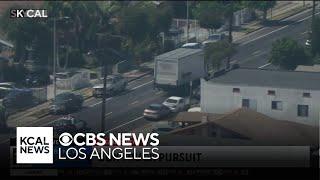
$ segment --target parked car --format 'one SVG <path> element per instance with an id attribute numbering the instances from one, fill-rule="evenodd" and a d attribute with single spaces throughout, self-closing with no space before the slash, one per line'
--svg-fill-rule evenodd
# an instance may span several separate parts
<path id="1" fill-rule="evenodd" d="M 187 44 L 183 44 L 182 47 L 183 48 L 198 49 L 202 48 L 201 47 L 201 44 L 199 43 L 185 43 Z"/>
<path id="2" fill-rule="evenodd" d="M 38 71 L 30 73 L 26 76 L 24 84 L 28 87 L 33 87 L 46 85 L 50 83 L 50 78 L 48 73 L 39 71 Z"/>
<path id="3" fill-rule="evenodd" d="M 2 82 L 4 83 L 0 83 L 0 99 L 5 97 L 7 95 L 12 91 L 15 90 L 19 90 L 24 89 L 20 87 L 18 88 L 16 84 L 17 83 L 11 82 Z"/>
<path id="4" fill-rule="evenodd" d="M 220 33 L 222 34 L 215 34 L 209 35 L 207 40 L 203 42 L 202 43 L 203 46 L 205 46 L 209 44 L 210 43 L 212 43 L 224 40 L 226 37 L 224 33 Z"/>
<path id="5" fill-rule="evenodd" d="M 81 109 L 83 104 L 84 99 L 83 99 L 82 95 L 78 95 L 70 92 L 64 92 L 66 93 L 62 93 L 56 96 L 56 98 L 52 101 L 49 109 L 51 114 L 65 113 L 69 113 L 69 112 Z"/>
<path id="6" fill-rule="evenodd" d="M 86 121 L 79 119 L 76 118 L 70 115 L 59 118 L 52 123 L 48 126 L 52 126 L 54 128 L 54 132 L 58 134 L 60 134 L 64 132 L 74 133 L 78 132 L 82 132 L 88 130 L 87 123 Z"/>
<path id="7" fill-rule="evenodd" d="M 2 82 L 4 83 L 0 83 L 0 88 L 7 88 L 12 89 L 16 89 L 16 84 L 13 82 Z"/>
<path id="8" fill-rule="evenodd" d="M 311 40 L 307 39 L 309 40 L 306 40 L 305 45 L 307 47 L 311 47 Z"/>
<path id="9" fill-rule="evenodd" d="M 32 90 L 28 89 L 12 89 L 4 98 L 2 104 L 7 108 L 12 108 L 12 109 L 25 107 L 33 104 L 34 102 L 34 100 Z"/>
<path id="10" fill-rule="evenodd" d="M 185 31 L 181 28 L 173 27 L 172 26 L 169 30 L 168 34 L 172 36 L 176 36 L 177 35 L 185 33 L 183 32 Z"/>
<path id="11" fill-rule="evenodd" d="M 183 127 L 181 126 L 180 126 L 178 122 L 172 121 L 161 121 L 154 123 L 152 126 L 152 131 L 153 133 L 157 133 L 161 135 L 162 134 L 167 134 L 171 132 L 176 129 Z"/>
<path id="12" fill-rule="evenodd" d="M 163 105 L 167 106 L 172 112 L 178 112 L 186 110 L 188 108 L 189 104 L 185 98 L 174 96 L 172 96 L 170 97 L 163 102 Z"/>
<path id="13" fill-rule="evenodd" d="M 127 79 L 120 75 L 109 75 L 107 79 L 106 90 L 107 96 L 111 96 L 114 95 L 114 94 L 125 90 L 127 85 Z M 98 85 L 97 85 L 93 87 L 93 96 L 96 97 L 102 97 L 103 95 L 103 83 Z"/>
<path id="14" fill-rule="evenodd" d="M 149 119 L 160 119 L 169 115 L 171 111 L 170 110 L 167 106 L 165 106 L 162 104 L 153 104 L 149 105 L 149 107 L 145 109 L 143 114 L 144 118 Z"/>
<path id="15" fill-rule="evenodd" d="M 193 97 L 198 100 L 200 100 L 201 96 L 201 93 L 200 86 L 196 87 L 193 91 Z"/>
<path id="16" fill-rule="evenodd" d="M 0 87 L 0 99 L 2 99 L 11 92 L 12 89 L 10 88 Z"/>

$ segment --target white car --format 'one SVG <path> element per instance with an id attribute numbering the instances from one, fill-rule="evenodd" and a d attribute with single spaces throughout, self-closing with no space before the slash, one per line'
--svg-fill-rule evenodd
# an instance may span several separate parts
<path id="1" fill-rule="evenodd" d="M 184 98 L 175 96 L 172 96 L 170 97 L 163 102 L 163 105 L 167 106 L 172 112 L 178 112 L 186 110 L 186 109 L 188 106 L 188 104 Z"/>
<path id="2" fill-rule="evenodd" d="M 203 42 L 202 41 L 202 46 L 204 47 L 211 43 L 212 43 L 224 40 L 226 38 L 225 34 L 221 33 L 222 34 L 215 34 L 209 35 L 207 40 Z"/>
<path id="3" fill-rule="evenodd" d="M 200 49 L 201 48 L 201 44 L 199 43 L 187 43 L 183 45 L 182 44 L 182 48 L 196 49 Z"/>
<path id="4" fill-rule="evenodd" d="M 306 40 L 305 44 L 307 47 L 311 47 L 311 40 L 307 39 L 309 40 Z"/>

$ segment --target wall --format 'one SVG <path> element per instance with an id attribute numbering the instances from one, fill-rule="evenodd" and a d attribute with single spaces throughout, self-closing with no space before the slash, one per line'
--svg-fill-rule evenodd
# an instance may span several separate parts
<path id="1" fill-rule="evenodd" d="M 203 112 L 214 113 L 226 113 L 239 108 L 242 107 L 242 100 L 243 98 L 256 100 L 257 105 L 256 107 L 256 111 L 264 114 L 270 117 L 277 119 L 292 121 L 315 126 L 319 125 L 320 103 L 320 90 L 316 91 L 301 90 L 295 89 L 276 88 L 240 86 L 234 86 L 218 84 L 214 84 L 210 81 L 206 81 L 202 79 L 201 82 L 201 108 Z M 297 117 L 297 104 L 305 105 L 309 105 L 309 117 Z M 271 110 L 271 101 L 282 101 L 283 106 L 282 110 Z M 311 93 L 311 98 L 306 98 L 302 97 L 303 92 L 307 92 Z M 268 95 L 267 92 L 269 90 L 275 90 L 275 95 Z M 233 93 L 233 88 L 240 88 L 240 93 Z"/>

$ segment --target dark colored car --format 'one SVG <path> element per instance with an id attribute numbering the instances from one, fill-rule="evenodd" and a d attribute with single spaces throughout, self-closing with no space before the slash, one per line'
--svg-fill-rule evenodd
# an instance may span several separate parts
<path id="1" fill-rule="evenodd" d="M 166 106 L 162 104 L 150 104 L 152 105 L 148 105 L 150 106 L 144 110 L 143 116 L 147 119 L 160 119 L 167 116 L 171 113 L 171 110 Z"/>
<path id="2" fill-rule="evenodd" d="M 69 112 L 78 110 L 82 108 L 83 102 L 84 100 L 82 96 L 70 92 L 66 92 L 58 95 L 56 97 L 52 102 L 49 109 L 51 114 L 65 113 L 69 113 Z"/>
<path id="3" fill-rule="evenodd" d="M 2 103 L 6 108 L 10 108 L 14 109 L 15 108 L 19 108 L 26 107 L 33 104 L 34 100 L 32 90 L 28 89 L 13 89 L 5 96 Z"/>
<path id="4" fill-rule="evenodd" d="M 4 98 L 5 96 L 9 94 L 12 90 L 16 89 L 15 84 L 16 83 L 10 82 L 3 82 L 5 83 L 0 83 L 0 99 Z"/>
<path id="5" fill-rule="evenodd" d="M 29 74 L 28 74 L 25 79 L 25 82 L 24 82 L 27 87 L 33 87 L 42 86 L 46 85 L 50 83 L 50 78 L 48 73 L 42 72 L 33 72 Z"/>
<path id="6" fill-rule="evenodd" d="M 76 118 L 71 116 L 65 116 L 67 117 L 63 117 L 56 120 L 48 126 L 52 126 L 54 129 L 54 133 L 56 134 L 60 134 L 64 132 L 72 133 L 83 132 L 88 130 L 87 124 L 86 121 L 79 119 Z"/>

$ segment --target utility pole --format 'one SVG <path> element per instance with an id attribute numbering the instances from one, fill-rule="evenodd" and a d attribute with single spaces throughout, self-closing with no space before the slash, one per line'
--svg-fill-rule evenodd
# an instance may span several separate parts
<path id="1" fill-rule="evenodd" d="M 313 0 L 312 11 L 312 24 L 314 22 L 315 14 L 315 0 Z"/>
<path id="2" fill-rule="evenodd" d="M 188 43 L 189 39 L 189 4 L 188 0 L 187 1 L 187 39 L 186 43 Z"/>
<path id="3" fill-rule="evenodd" d="M 107 75 L 107 64 L 106 62 L 102 63 L 104 64 L 103 69 L 103 96 L 102 103 L 101 118 L 101 132 L 103 133 L 105 130 L 105 116 L 106 100 L 106 91 Z"/>
<path id="4" fill-rule="evenodd" d="M 56 97 L 56 19 L 54 16 L 53 19 L 54 17 L 53 22 L 53 80 L 54 96 L 54 100 Z"/>

